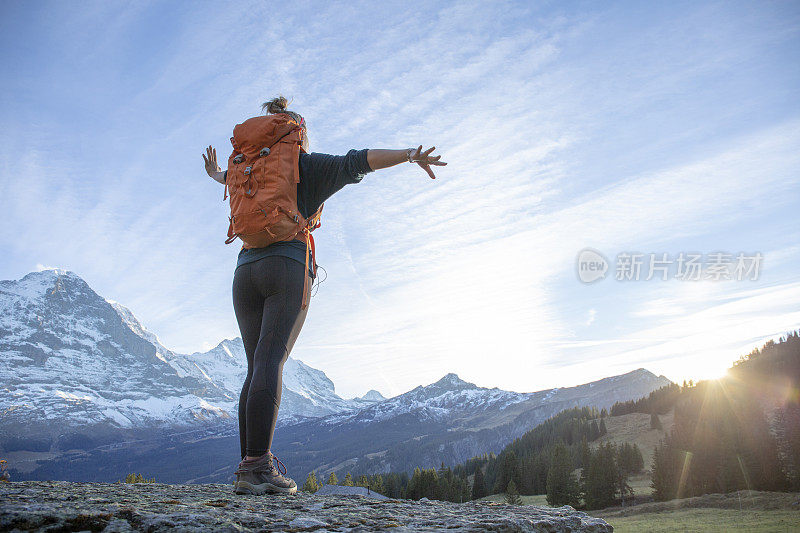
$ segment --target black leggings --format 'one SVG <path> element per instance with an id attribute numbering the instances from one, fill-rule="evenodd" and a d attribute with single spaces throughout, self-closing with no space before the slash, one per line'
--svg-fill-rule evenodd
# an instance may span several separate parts
<path id="1" fill-rule="evenodd" d="M 240 396 L 238 408 L 241 456 L 260 456 L 270 449 L 281 398 L 283 366 L 302 328 L 308 309 L 301 310 L 305 268 L 303 264 L 284 256 L 268 256 L 257 261 L 240 265 L 235 270 L 233 281 L 233 305 L 243 341 L 248 363 L 248 372 Z"/>

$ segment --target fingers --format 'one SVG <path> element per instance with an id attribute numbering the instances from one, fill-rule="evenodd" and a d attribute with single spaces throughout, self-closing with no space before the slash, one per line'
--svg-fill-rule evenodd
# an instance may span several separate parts
<path id="1" fill-rule="evenodd" d="M 448 164 L 440 161 L 441 155 L 437 155 L 432 157 L 428 156 L 426 161 L 424 161 L 425 164 L 441 166 Z M 430 153 L 430 150 L 427 152 L 426 153 Z M 430 149 L 433 150 L 433 148 Z"/>
<path id="2" fill-rule="evenodd" d="M 216 163 L 217 157 L 216 150 L 210 145 L 206 148 L 207 160 L 207 161 Z M 204 158 L 205 160 L 205 155 Z"/>
<path id="3" fill-rule="evenodd" d="M 446 162 L 440 161 L 442 155 L 433 156 L 429 155 L 435 150 L 435 145 L 423 152 L 420 144 L 412 158 L 427 172 L 431 179 L 435 179 L 435 175 L 429 165 L 440 166 L 444 166 L 448 164 Z"/>
<path id="4" fill-rule="evenodd" d="M 419 165 L 424 169 L 425 169 L 428 174 L 431 178 L 431 179 L 435 179 L 435 176 L 433 172 L 430 168 L 429 165 L 418 162 Z"/>
<path id="5" fill-rule="evenodd" d="M 211 175 L 211 172 L 221 170 L 217 162 L 217 158 L 216 149 L 209 145 L 206 149 L 206 154 L 202 154 L 207 172 Z"/>

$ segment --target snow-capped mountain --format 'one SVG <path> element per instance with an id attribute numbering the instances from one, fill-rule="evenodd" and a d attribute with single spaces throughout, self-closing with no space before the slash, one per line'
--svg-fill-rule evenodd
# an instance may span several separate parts
<path id="1" fill-rule="evenodd" d="M 382 401 L 386 399 L 380 392 L 374 389 L 371 389 L 366 393 L 362 396 L 358 398 L 353 399 L 358 399 L 375 402 L 378 401 Z"/>
<path id="2" fill-rule="evenodd" d="M 355 398 L 350 400 L 343 399 L 336 394 L 334 384 L 323 371 L 314 368 L 290 356 L 284 363 L 282 378 L 283 387 L 279 415 L 280 423 L 284 424 L 305 417 L 318 417 L 340 412 L 348 412 L 370 405 L 380 399 Z M 241 338 L 225 340 L 208 352 L 198 352 L 184 356 L 170 356 L 169 362 L 181 372 L 198 376 L 202 376 L 235 395 L 237 399 L 247 374 L 246 356 Z"/>
<path id="3" fill-rule="evenodd" d="M 61 432 L 70 427 L 104 426 L 108 428 L 180 427 L 235 419 L 240 391 L 248 368 L 241 339 L 226 340 L 208 352 L 183 355 L 170 351 L 121 304 L 103 299 L 75 274 L 61 269 L 30 273 L 18 281 L 0 281 L 0 412 L 2 416 L 0 435 Z M 333 384 L 324 373 L 290 357 L 285 364 L 280 416 L 286 421 L 294 421 L 296 417 L 321 416 L 360 408 L 375 402 L 368 399 L 344 400 L 335 394 Z"/>
<path id="4" fill-rule="evenodd" d="M 639 398 L 669 383 L 667 378 L 655 375 L 643 368 L 627 373 L 578 386 L 523 393 L 480 387 L 462 380 L 455 373 L 449 373 L 437 381 L 356 411 L 338 413 L 315 419 L 301 421 L 276 433 L 273 446 L 282 459 L 296 465 L 301 472 L 317 471 L 318 475 L 327 476 L 328 472 L 380 472 L 409 470 L 415 467 L 438 467 L 440 463 L 455 464 L 476 455 L 492 451 L 499 452 L 502 447 L 562 410 L 577 406 L 611 407 L 615 402 Z"/>
<path id="5" fill-rule="evenodd" d="M 138 425 L 189 424 L 206 419 L 226 417 L 232 398 L 211 382 L 178 375 L 149 341 L 127 326 L 115 308 L 98 295 L 80 277 L 68 272 L 52 270 L 29 274 L 18 281 L 0 281 L 0 381 L 0 404 L 3 410 L 2 432 L 26 429 L 61 429 L 66 425 L 84 426 L 106 422 L 113 426 L 126 427 Z"/>
<path id="6" fill-rule="evenodd" d="M 13 454 L 19 471 L 34 478 L 113 481 L 127 474 L 133 463 L 142 471 L 157 470 L 163 482 L 228 482 L 231 462 L 238 454 L 237 410 L 240 388 L 248 371 L 241 339 L 225 340 L 211 350 L 183 356 L 166 348 L 122 305 L 101 298 L 76 274 L 58 269 L 32 273 L 17 281 L 0 281 L 0 447 L 4 454 Z M 451 374 L 387 400 L 375 389 L 358 398 L 344 399 L 336 395 L 333 382 L 322 372 L 290 357 L 284 365 L 282 402 L 272 450 L 291 468 L 291 476 L 301 479 L 314 468 L 318 475 L 406 470 L 460 462 L 475 455 L 499 450 L 514 439 L 564 409 L 580 405 L 608 407 L 617 401 L 637 399 L 670 381 L 642 369 L 580 386 L 527 393 L 480 387 Z"/>

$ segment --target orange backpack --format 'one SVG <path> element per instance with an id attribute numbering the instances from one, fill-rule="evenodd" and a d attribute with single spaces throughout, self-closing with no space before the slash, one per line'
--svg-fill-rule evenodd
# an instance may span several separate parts
<path id="1" fill-rule="evenodd" d="M 320 226 L 321 205 L 314 215 L 306 220 L 297 208 L 296 189 L 299 179 L 299 156 L 302 141 L 303 129 L 289 114 L 277 113 L 264 116 L 253 117 L 235 126 L 231 140 L 233 151 L 229 158 L 224 199 L 230 196 L 231 215 L 226 244 L 230 243 L 238 237 L 243 241 L 243 248 L 260 248 L 279 241 L 290 241 L 296 239 L 306 242 L 306 265 L 302 309 L 307 306 L 309 249 L 311 251 L 316 273 L 316 258 L 311 231 Z"/>

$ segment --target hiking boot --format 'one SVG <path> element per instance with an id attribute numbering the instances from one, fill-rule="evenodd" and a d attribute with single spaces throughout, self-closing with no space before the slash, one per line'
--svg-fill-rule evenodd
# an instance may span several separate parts
<path id="1" fill-rule="evenodd" d="M 238 494 L 250 494 L 279 493 L 294 494 L 297 490 L 297 485 L 294 480 L 285 476 L 286 468 L 269 450 L 264 456 L 253 462 L 240 461 L 236 471 L 237 479 L 234 492 Z M 273 464 L 277 462 L 278 468 Z"/>

